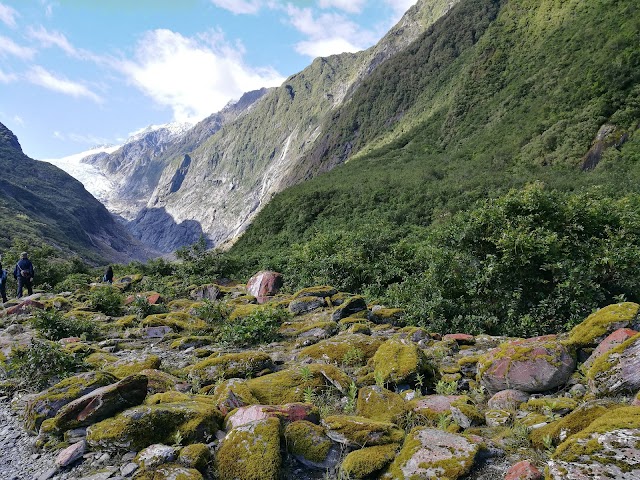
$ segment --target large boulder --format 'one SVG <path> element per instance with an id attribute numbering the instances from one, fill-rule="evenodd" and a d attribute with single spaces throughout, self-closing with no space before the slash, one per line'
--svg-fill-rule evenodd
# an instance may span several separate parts
<path id="1" fill-rule="evenodd" d="M 462 436 L 437 429 L 420 427 L 412 430 L 408 436 L 401 451 L 390 466 L 388 470 L 381 478 L 386 479 L 401 480 L 410 478 L 431 479 L 442 479 L 455 480 L 467 474 L 472 467 L 479 448 L 478 444 Z"/>
<path id="2" fill-rule="evenodd" d="M 424 374 L 432 377 L 432 370 L 427 358 L 423 352 L 417 345 L 412 342 L 395 339 L 389 339 L 378 348 L 372 359 L 372 363 L 374 370 L 374 377 L 384 382 L 396 385 L 406 383 L 415 383 L 417 374 Z"/>
<path id="3" fill-rule="evenodd" d="M 376 421 L 364 417 L 341 415 L 329 416 L 322 420 L 322 424 L 326 429 L 326 435 L 334 441 L 350 447 L 361 448 L 368 446 L 381 445 L 391 443 L 400 443 L 404 439 L 405 433 L 401 430 L 393 423 Z"/>
<path id="4" fill-rule="evenodd" d="M 211 393 L 214 403 L 223 415 L 226 415 L 233 410 L 237 408 L 259 403 L 259 401 L 254 397 L 245 380 L 241 379 L 230 379 L 215 385 L 212 393 Z"/>
<path id="5" fill-rule="evenodd" d="M 244 352 L 228 354 L 216 357 L 212 357 L 202 360 L 191 367 L 189 375 L 191 379 L 198 379 L 202 386 L 214 383 L 222 379 L 241 378 L 255 375 L 266 370 L 270 370 L 275 367 L 270 356 L 262 352 L 252 351 L 246 351 Z"/>
<path id="6" fill-rule="evenodd" d="M 400 447 L 400 444 L 388 444 L 376 446 L 368 447 L 356 450 L 348 454 L 345 458 L 341 466 L 341 470 L 346 474 L 348 479 L 359 479 L 370 478 L 371 475 L 383 469 L 395 458 Z"/>
<path id="7" fill-rule="evenodd" d="M 354 314 L 367 309 L 367 304 L 363 297 L 359 296 L 354 296 L 346 299 L 338 306 L 333 310 L 332 314 L 331 319 L 336 322 L 342 319 L 350 316 Z"/>
<path id="8" fill-rule="evenodd" d="M 634 480 L 640 478 L 640 450 L 638 446 L 640 442 L 640 407 L 631 406 L 613 410 L 599 417 L 583 430 L 571 436 L 558 447 L 548 464 L 548 473 L 547 478 L 555 480 L 574 479 L 591 479 L 608 478 L 620 480 Z"/>
<path id="9" fill-rule="evenodd" d="M 86 372 L 65 379 L 46 390 L 32 397 L 26 402 L 25 413 L 25 425 L 27 429 L 33 432 L 37 432 L 43 421 L 49 418 L 53 418 L 63 406 L 99 388 L 116 382 L 117 380 L 113 375 L 102 372 Z"/>
<path id="10" fill-rule="evenodd" d="M 152 444 L 159 443 L 170 444 L 174 443 L 178 432 L 181 439 L 189 443 L 205 440 L 213 436 L 220 426 L 222 416 L 212 403 L 194 399 L 177 402 L 138 406 L 124 411 L 113 417 L 89 426 L 87 430 L 87 443 L 95 449 L 118 450 L 139 450 Z"/>
<path id="11" fill-rule="evenodd" d="M 372 419 L 387 422 L 395 422 L 408 410 L 407 402 L 398 394 L 379 386 L 366 386 L 359 389 L 356 405 L 358 415 Z"/>
<path id="12" fill-rule="evenodd" d="M 619 393 L 633 393 L 640 389 L 640 334 L 636 334 L 621 344 L 603 354 L 594 361 L 587 373 L 590 391 L 598 395 L 615 395 Z"/>
<path id="13" fill-rule="evenodd" d="M 589 369 L 595 360 L 601 356 L 629 339 L 640 332 L 627 328 L 623 328 L 615 331 L 602 340 L 584 363 L 582 367 L 584 369 Z"/>
<path id="14" fill-rule="evenodd" d="M 372 357 L 382 343 L 382 341 L 367 335 L 361 334 L 342 334 L 319 342 L 314 345 L 302 349 L 296 357 L 300 360 L 310 360 L 341 364 L 349 352 L 357 352 L 364 361 Z"/>
<path id="15" fill-rule="evenodd" d="M 338 462 L 340 458 L 340 453 L 331 440 L 327 436 L 323 427 L 304 420 L 300 420 L 288 424 L 285 429 L 284 434 L 288 452 L 298 461 L 307 467 L 317 469 L 324 470 L 334 467 Z"/>
<path id="16" fill-rule="evenodd" d="M 280 420 L 272 417 L 253 422 L 231 430 L 222 443 L 216 454 L 217 473 L 219 480 L 278 480 L 280 475 L 281 456 L 280 449 Z"/>
<path id="17" fill-rule="evenodd" d="M 587 317 L 584 321 L 577 325 L 570 331 L 568 341 L 569 344 L 576 347 L 594 347 L 600 343 L 605 337 L 620 328 L 631 328 L 637 330 L 640 326 L 640 321 L 639 317 L 640 309 L 640 305 L 632 302 L 621 303 L 610 305 L 599 310 Z"/>
<path id="18" fill-rule="evenodd" d="M 123 410 L 141 404 L 147 395 L 148 378 L 143 375 L 133 375 L 113 384 L 99 388 L 73 401 L 62 407 L 54 419 L 55 427 L 61 431 L 87 426 L 110 417 Z"/>
<path id="19" fill-rule="evenodd" d="M 478 363 L 478 380 L 491 394 L 506 389 L 514 389 L 531 393 L 548 391 L 566 383 L 576 367 L 575 359 L 566 346 L 559 342 L 554 335 L 544 336 L 504 343 L 481 357 Z"/>
<path id="20" fill-rule="evenodd" d="M 264 303 L 279 292 L 284 283 L 283 277 L 280 273 L 271 271 L 261 271 L 252 276 L 247 283 L 247 292 L 256 298 L 259 303 Z"/>

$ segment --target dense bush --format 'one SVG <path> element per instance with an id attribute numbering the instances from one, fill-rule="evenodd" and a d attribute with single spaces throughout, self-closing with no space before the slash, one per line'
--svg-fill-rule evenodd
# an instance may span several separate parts
<path id="1" fill-rule="evenodd" d="M 222 343 L 239 347 L 245 347 L 262 343 L 268 343 L 278 339 L 278 335 L 277 331 L 281 324 L 289 318 L 288 311 L 278 308 L 273 308 L 263 307 L 247 315 L 226 322 L 222 326 L 219 338 Z"/>
<path id="2" fill-rule="evenodd" d="M 49 309 L 47 310 L 37 310 L 31 320 L 31 324 L 36 328 L 43 337 L 50 340 L 57 340 L 68 337 L 83 337 L 89 339 L 94 339 L 98 333 L 98 326 L 89 319 L 81 319 L 73 317 L 69 318 L 65 318 L 61 312 L 55 309 Z"/>
<path id="3" fill-rule="evenodd" d="M 29 347 L 18 347 L 13 349 L 9 360 L 4 363 L 4 367 L 0 369 L 0 373 L 4 377 L 14 381 L 22 388 L 32 391 L 40 391 L 50 386 L 64 378 L 73 375 L 82 366 L 82 362 L 76 359 L 74 355 L 67 352 L 59 345 L 49 341 L 33 340 Z"/>
<path id="4" fill-rule="evenodd" d="M 102 286 L 104 287 L 99 287 L 89 293 L 89 302 L 90 306 L 93 310 L 98 311 L 111 316 L 117 316 L 121 314 L 124 301 L 123 296 L 117 288 L 110 286 Z"/>
<path id="5" fill-rule="evenodd" d="M 195 309 L 196 315 L 210 325 L 218 325 L 226 319 L 227 319 L 232 310 L 232 308 L 224 302 L 216 301 L 205 299 L 202 304 Z"/>
<path id="6" fill-rule="evenodd" d="M 73 292 L 79 289 L 86 289 L 93 280 L 91 275 L 84 273 L 73 273 L 68 275 L 61 281 L 55 285 L 54 290 L 57 292 L 62 292 L 69 291 Z"/>

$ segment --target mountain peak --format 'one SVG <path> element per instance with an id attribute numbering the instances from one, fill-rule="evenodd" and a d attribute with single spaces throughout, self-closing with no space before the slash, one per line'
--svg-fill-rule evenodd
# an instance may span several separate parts
<path id="1" fill-rule="evenodd" d="M 0 124 L 0 146 L 7 146 L 17 150 L 22 153 L 22 149 L 17 137 L 16 137 L 14 133 L 1 123 Z"/>

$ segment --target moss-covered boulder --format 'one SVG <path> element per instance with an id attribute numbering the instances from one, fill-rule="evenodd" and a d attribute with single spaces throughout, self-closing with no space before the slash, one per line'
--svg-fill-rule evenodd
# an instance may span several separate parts
<path id="1" fill-rule="evenodd" d="M 161 361 L 160 357 L 156 355 L 148 355 L 136 360 L 122 359 L 103 367 L 104 370 L 112 374 L 119 379 L 122 379 L 131 375 L 137 374 L 146 369 L 157 369 L 160 367 Z"/>
<path id="2" fill-rule="evenodd" d="M 400 443 L 404 439 L 405 433 L 394 424 L 389 422 L 382 422 L 369 419 L 364 417 L 343 415 L 329 416 L 322 420 L 322 424 L 326 429 L 326 435 L 334 441 L 350 447 L 361 448 L 368 446 L 381 445 L 391 443 Z"/>
<path id="3" fill-rule="evenodd" d="M 374 371 L 374 376 L 384 382 L 395 385 L 407 383 L 415 384 L 417 374 L 432 376 L 432 368 L 427 358 L 420 348 L 414 343 L 397 339 L 389 339 L 379 347 L 372 359 L 372 363 Z"/>
<path id="4" fill-rule="evenodd" d="M 86 365 L 95 369 L 101 369 L 108 365 L 113 364 L 120 359 L 116 356 L 111 354 L 103 351 L 98 351 L 90 354 L 86 357 L 84 361 Z"/>
<path id="5" fill-rule="evenodd" d="M 379 308 L 369 312 L 368 319 L 372 322 L 376 324 L 390 324 L 390 325 L 403 327 L 407 324 L 404 320 L 405 312 L 404 310 L 395 308 Z"/>
<path id="6" fill-rule="evenodd" d="M 179 311 L 177 312 L 173 312 L 149 315 L 141 322 L 141 326 L 146 327 L 154 327 L 167 326 L 178 332 L 184 331 L 205 330 L 208 328 L 207 323 L 203 320 L 188 313 Z"/>
<path id="7" fill-rule="evenodd" d="M 442 479 L 455 480 L 467 474 L 472 467 L 480 445 L 462 436 L 436 429 L 419 427 L 410 432 L 400 452 L 381 478 L 386 479 L 400 480 L 416 478 L 438 480 Z"/>
<path id="8" fill-rule="evenodd" d="M 223 415 L 226 415 L 234 409 L 245 406 L 259 403 L 259 401 L 254 397 L 245 380 L 239 379 L 230 379 L 216 385 L 212 391 L 206 392 L 213 397 L 213 402 Z"/>
<path id="9" fill-rule="evenodd" d="M 216 343 L 215 337 L 209 336 L 184 336 L 175 340 L 171 343 L 170 348 L 178 350 L 185 350 L 191 348 L 199 348 L 205 346 L 212 345 Z"/>
<path id="10" fill-rule="evenodd" d="M 142 369 L 139 374 L 146 376 L 148 380 L 148 385 L 147 389 L 150 394 L 161 393 L 174 390 L 181 391 L 186 391 L 190 389 L 190 385 L 183 380 L 166 372 L 156 369 Z"/>
<path id="11" fill-rule="evenodd" d="M 623 407 L 625 405 L 616 403 L 610 400 L 596 400 L 582 404 L 570 413 L 562 418 L 539 428 L 533 429 L 530 433 L 529 437 L 533 444 L 538 448 L 546 448 L 549 441 L 556 445 L 565 440 L 572 435 L 581 431 L 587 427 L 598 418 L 617 408 Z"/>
<path id="12" fill-rule="evenodd" d="M 147 395 L 148 378 L 143 375 L 132 375 L 112 384 L 98 388 L 79 398 L 74 400 L 63 406 L 54 418 L 55 425 L 58 430 L 64 431 L 90 425 L 110 417 L 123 410 L 141 404 Z"/>
<path id="13" fill-rule="evenodd" d="M 637 334 L 603 354 L 595 360 L 587 372 L 588 383 L 591 391 L 597 395 L 615 395 L 621 393 L 634 393 L 640 389 L 640 334 Z"/>
<path id="14" fill-rule="evenodd" d="M 284 370 L 260 377 L 248 380 L 247 385 L 253 396 L 258 399 L 261 404 L 270 405 L 278 405 L 304 401 L 304 390 L 308 388 L 319 394 L 328 387 L 333 386 L 344 394 L 348 390 L 351 380 L 347 375 L 332 365 L 316 365 L 312 364 L 301 368 Z"/>
<path id="15" fill-rule="evenodd" d="M 327 469 L 335 466 L 338 460 L 338 456 L 333 442 L 326 436 L 324 428 L 308 421 L 300 420 L 288 424 L 285 429 L 284 436 L 288 452 L 301 463 L 310 468 Z"/>
<path id="16" fill-rule="evenodd" d="M 414 412 L 431 420 L 436 420 L 443 415 L 450 415 L 452 405 L 464 397 L 457 395 L 429 395 L 409 402 L 409 406 Z"/>
<path id="17" fill-rule="evenodd" d="M 587 317 L 584 321 L 577 325 L 570 331 L 567 343 L 572 346 L 577 347 L 597 346 L 605 337 L 620 328 L 631 328 L 637 330 L 640 328 L 640 321 L 638 317 L 640 312 L 640 305 L 632 302 L 621 303 L 610 305 L 599 310 Z"/>
<path id="18" fill-rule="evenodd" d="M 570 350 L 553 335 L 513 341 L 504 343 L 481 357 L 478 363 L 478 380 L 491 394 L 506 389 L 514 389 L 531 393 L 547 391 L 565 384 L 575 369 L 576 361 Z"/>
<path id="19" fill-rule="evenodd" d="M 290 312 L 294 315 L 302 315 L 321 308 L 323 308 L 328 305 L 324 298 L 315 296 L 305 296 L 307 297 L 296 298 L 292 300 L 289 304 L 288 308 Z"/>
<path id="20" fill-rule="evenodd" d="M 298 359 L 303 360 L 309 359 L 317 361 L 323 361 L 327 363 L 341 364 L 349 352 L 357 351 L 365 361 L 373 356 L 382 343 L 382 341 L 367 335 L 357 334 L 343 334 L 321 341 L 314 345 L 302 349 L 297 356 Z"/>
<path id="21" fill-rule="evenodd" d="M 600 416 L 581 431 L 569 437 L 559 445 L 548 464 L 548 478 L 556 480 L 571 478 L 602 478 L 631 479 L 640 478 L 640 456 L 637 449 L 640 444 L 640 407 L 629 406 L 612 410 Z"/>
<path id="22" fill-rule="evenodd" d="M 91 426 L 87 430 L 87 441 L 92 448 L 110 450 L 138 450 L 155 443 L 173 444 L 178 432 L 182 440 L 189 443 L 203 441 L 213 436 L 220 426 L 222 417 L 219 411 L 211 404 L 196 400 L 189 400 L 184 402 L 166 403 L 160 403 L 156 405 L 143 405 L 126 410 L 111 418 L 102 421 Z"/>
<path id="23" fill-rule="evenodd" d="M 512 389 L 508 389 L 495 393 L 488 401 L 488 407 L 492 409 L 515 410 L 523 403 L 528 401 L 531 396 L 527 393 Z"/>
<path id="24" fill-rule="evenodd" d="M 188 445 L 181 449 L 178 456 L 178 463 L 186 467 L 198 470 L 203 473 L 207 471 L 208 464 L 211 458 L 211 452 L 208 446 L 203 443 L 193 443 L 195 444 Z"/>
<path id="25" fill-rule="evenodd" d="M 399 394 L 378 386 L 366 386 L 359 389 L 356 405 L 356 410 L 358 415 L 379 421 L 395 423 L 408 409 L 408 404 Z"/>
<path id="26" fill-rule="evenodd" d="M 354 296 L 346 299 L 339 305 L 333 310 L 332 314 L 331 319 L 336 322 L 342 319 L 350 316 L 358 312 L 367 310 L 367 306 L 366 302 L 364 298 L 360 296 Z"/>
<path id="27" fill-rule="evenodd" d="M 243 426 L 236 429 L 231 430 L 222 443 L 216 454 L 217 475 L 220 480 L 278 480 L 280 475 L 281 458 L 280 447 L 280 421 L 276 418 L 267 418 Z"/>
<path id="28" fill-rule="evenodd" d="M 198 379 L 201 385 L 207 385 L 215 382 L 221 379 L 238 378 L 243 378 L 257 374 L 274 368 L 273 362 L 270 356 L 263 352 L 253 351 L 244 351 L 244 352 L 228 354 L 220 356 L 207 358 L 197 363 L 190 368 L 189 377 L 193 379 Z"/>
<path id="29" fill-rule="evenodd" d="M 368 478 L 375 473 L 380 471 L 393 461 L 397 454 L 400 448 L 399 444 L 392 443 L 390 444 L 368 447 L 353 451 L 346 456 L 341 466 L 341 471 L 351 479 L 361 479 Z"/>
<path id="30" fill-rule="evenodd" d="M 62 407 L 75 400 L 99 388 L 116 382 L 117 380 L 113 375 L 102 372 L 86 372 L 65 379 L 46 390 L 29 398 L 25 407 L 25 427 L 30 431 L 36 433 L 44 420 L 54 417 Z"/>

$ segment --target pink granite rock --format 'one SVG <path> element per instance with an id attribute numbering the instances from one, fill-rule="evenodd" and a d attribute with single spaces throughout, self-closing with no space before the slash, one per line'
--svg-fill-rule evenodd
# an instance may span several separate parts
<path id="1" fill-rule="evenodd" d="M 87 444 L 85 440 L 81 440 L 60 451 L 55 461 L 56 465 L 62 468 L 70 465 L 82 457 L 86 451 L 87 447 Z"/>
<path id="2" fill-rule="evenodd" d="M 485 354 L 478 362 L 478 374 L 480 383 L 491 393 L 507 389 L 515 389 L 530 393 L 547 391 L 565 384 L 574 370 L 576 365 L 575 359 L 564 345 L 558 341 L 555 335 L 519 340 L 505 343 Z"/>
<path id="3" fill-rule="evenodd" d="M 422 411 L 431 414 L 450 413 L 451 405 L 452 403 L 461 398 L 461 396 L 451 395 L 429 395 L 415 402 L 414 405 L 413 410 L 418 413 Z"/>
<path id="4" fill-rule="evenodd" d="M 508 469 L 505 475 L 505 480 L 543 480 L 544 476 L 531 462 L 526 460 L 517 463 Z"/>
<path id="5" fill-rule="evenodd" d="M 621 344 L 606 352 L 596 359 L 587 373 L 589 380 L 589 387 L 592 392 L 598 395 L 615 395 L 621 393 L 637 392 L 640 387 L 640 334 L 636 334 Z"/>
<path id="6" fill-rule="evenodd" d="M 489 399 L 488 403 L 489 409 L 510 410 L 514 410 L 518 408 L 520 404 L 528 401 L 530 396 L 527 394 L 518 390 L 510 389 L 499 391 Z"/>
<path id="7" fill-rule="evenodd" d="M 637 331 L 629 328 L 623 328 L 615 331 L 605 338 L 596 348 L 584 363 L 585 368 L 589 368 L 597 358 L 614 348 L 616 346 L 624 342 L 638 333 Z"/>
<path id="8" fill-rule="evenodd" d="M 444 335 L 443 340 L 446 341 L 454 341 L 461 345 L 473 345 L 475 342 L 475 337 L 472 335 L 461 333 L 457 333 L 453 334 L 448 334 Z"/>
<path id="9" fill-rule="evenodd" d="M 22 314 L 27 313 L 32 309 L 38 309 L 42 310 L 45 308 L 43 303 L 30 299 L 26 299 L 18 304 L 9 308 L 5 310 L 6 315 Z"/>
<path id="10" fill-rule="evenodd" d="M 247 292 L 257 298 L 258 303 L 264 303 L 271 297 L 277 294 L 284 283 L 283 276 L 279 273 L 271 271 L 261 271 L 254 275 L 247 283 Z"/>
<path id="11" fill-rule="evenodd" d="M 272 417 L 278 418 L 287 423 L 302 420 L 318 423 L 319 419 L 317 408 L 312 405 L 304 403 L 292 403 L 279 406 L 269 405 L 253 405 L 239 408 L 226 419 L 225 424 L 226 429 L 230 430 L 255 421 Z"/>

